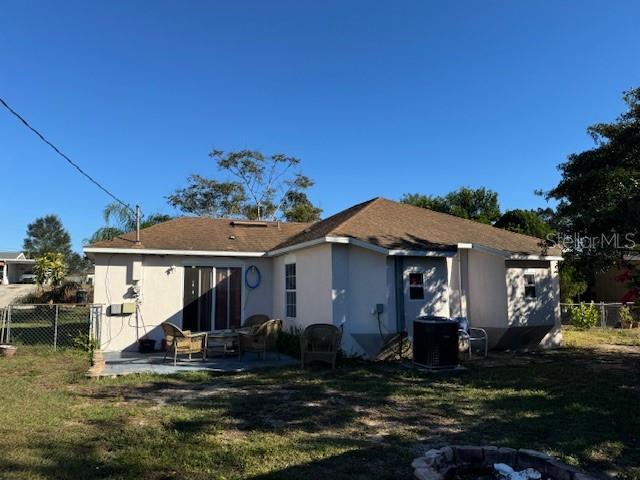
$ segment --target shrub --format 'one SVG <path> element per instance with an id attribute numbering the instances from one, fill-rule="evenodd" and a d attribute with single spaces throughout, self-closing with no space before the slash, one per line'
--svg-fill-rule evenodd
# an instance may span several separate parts
<path id="1" fill-rule="evenodd" d="M 629 307 L 624 304 L 620 309 L 618 314 L 620 322 L 621 328 L 632 328 L 635 322 L 635 318 L 633 316 Z"/>
<path id="2" fill-rule="evenodd" d="M 592 303 L 589 304 L 581 303 L 579 305 L 570 307 L 569 309 L 571 321 L 571 325 L 580 329 L 586 329 L 594 327 L 600 323 L 600 314 L 596 306 Z"/>
<path id="3" fill-rule="evenodd" d="M 280 353 L 295 358 L 300 358 L 300 348 L 302 331 L 299 327 L 295 326 L 286 331 L 282 331 L 278 338 L 278 349 Z"/>
<path id="4" fill-rule="evenodd" d="M 37 284 L 41 286 L 49 284 L 56 286 L 60 284 L 64 277 L 66 270 L 64 255 L 61 253 L 56 253 L 48 252 L 36 258 L 33 269 L 36 279 Z"/>
<path id="5" fill-rule="evenodd" d="M 72 281 L 66 281 L 59 285 L 35 290 L 28 294 L 13 301 L 13 303 L 20 304 L 34 304 L 57 303 L 76 303 L 76 292 L 82 288 L 88 291 L 87 302 L 90 303 L 93 301 L 93 286 L 84 286 Z"/>
<path id="6" fill-rule="evenodd" d="M 72 343 L 73 347 L 86 352 L 93 353 L 94 350 L 99 349 L 99 343 L 97 338 L 91 337 L 85 333 L 79 333 L 75 338 L 74 336 Z"/>

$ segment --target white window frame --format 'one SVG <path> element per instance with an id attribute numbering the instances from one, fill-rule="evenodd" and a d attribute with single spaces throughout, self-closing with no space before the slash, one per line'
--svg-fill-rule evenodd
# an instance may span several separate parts
<path id="1" fill-rule="evenodd" d="M 285 263 L 284 279 L 285 283 L 285 316 L 288 318 L 297 318 L 297 265 L 295 261 L 293 262 Z M 293 266 L 294 271 L 293 274 L 293 288 L 289 288 L 288 281 L 289 277 L 287 272 L 288 266 Z M 288 300 L 289 294 L 293 294 L 294 301 L 293 304 L 293 311 L 294 315 L 289 315 L 289 306 L 290 304 Z"/>
<path id="2" fill-rule="evenodd" d="M 524 272 L 523 277 L 523 295 L 526 300 L 535 301 L 537 298 L 537 280 L 535 274 L 531 272 Z M 533 296 L 527 295 L 527 288 L 530 288 L 533 287 Z M 527 279 L 529 276 L 532 280 L 532 283 L 529 283 Z"/>
<path id="3" fill-rule="evenodd" d="M 411 302 L 424 302 L 426 298 L 426 291 L 425 271 L 420 269 L 409 269 L 407 272 L 406 282 L 407 286 L 407 299 Z M 412 274 L 420 275 L 422 279 L 422 298 L 411 298 L 411 291 L 412 287 L 411 286 L 410 279 Z"/>

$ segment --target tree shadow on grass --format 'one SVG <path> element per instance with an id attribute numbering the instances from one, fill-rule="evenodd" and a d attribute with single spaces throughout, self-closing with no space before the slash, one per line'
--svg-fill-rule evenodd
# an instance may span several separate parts
<path id="1" fill-rule="evenodd" d="M 101 419 L 93 424 L 94 432 L 86 442 L 33 443 L 48 465 L 17 465 L 13 468 L 35 471 L 56 479 L 55 470 L 71 473 L 56 478 L 212 478 L 195 474 L 181 475 L 201 465 L 227 475 L 245 477 L 253 455 L 265 459 L 271 472 L 253 476 L 260 479 L 291 478 L 397 478 L 410 476 L 410 463 L 420 443 L 490 444 L 542 450 L 574 460 L 592 469 L 627 468 L 640 462 L 638 439 L 640 416 L 638 412 L 640 359 L 616 352 L 597 353 L 580 350 L 553 355 L 550 362 L 491 368 L 473 367 L 463 376 L 430 376 L 390 364 L 353 364 L 333 372 L 324 371 L 272 370 L 244 375 L 151 377 L 140 384 L 133 379 L 120 383 L 92 385 L 75 393 L 105 405 L 117 402 L 125 408 L 142 409 L 147 422 L 158 411 L 158 426 L 124 425 L 121 417 Z M 179 408 L 167 413 L 162 406 Z"/>

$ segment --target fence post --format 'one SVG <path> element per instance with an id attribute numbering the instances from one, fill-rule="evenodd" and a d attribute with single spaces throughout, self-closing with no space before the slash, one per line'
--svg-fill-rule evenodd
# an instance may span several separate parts
<path id="1" fill-rule="evenodd" d="M 6 308 L 8 308 L 7 329 L 6 327 L 4 343 L 9 344 L 11 343 L 11 334 L 12 312 L 12 306 L 10 305 Z"/>
<path id="2" fill-rule="evenodd" d="M 59 305 L 56 305 L 55 308 L 54 329 L 53 347 L 55 351 L 57 348 L 57 342 L 58 330 L 59 310 Z"/>
<path id="3" fill-rule="evenodd" d="M 600 304 L 601 324 L 601 328 L 606 328 L 606 314 L 605 309 L 604 302 L 601 301 Z"/>
<path id="4" fill-rule="evenodd" d="M 94 314 L 95 314 L 93 305 L 92 307 L 91 305 L 89 308 L 89 314 L 88 318 L 89 326 L 89 334 L 88 341 L 90 342 L 93 337 L 94 323 Z"/>
<path id="5" fill-rule="evenodd" d="M 103 317 L 104 307 L 101 305 L 97 307 L 97 319 L 95 327 L 96 331 L 95 330 L 95 335 L 98 347 L 98 349 L 101 349 L 101 328 Z"/>

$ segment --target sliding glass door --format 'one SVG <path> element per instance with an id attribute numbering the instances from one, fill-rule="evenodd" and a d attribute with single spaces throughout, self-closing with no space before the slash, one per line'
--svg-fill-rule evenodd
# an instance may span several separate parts
<path id="1" fill-rule="evenodd" d="M 182 328 L 186 330 L 199 331 L 207 331 L 211 330 L 212 307 L 213 293 L 212 287 L 213 271 L 213 267 L 185 267 L 184 274 L 184 297 L 183 320 Z"/>
<path id="2" fill-rule="evenodd" d="M 183 329 L 195 331 L 206 331 L 239 328 L 241 324 L 242 269 L 238 267 L 201 267 L 193 266 L 184 268 L 184 288 Z"/>
<path id="3" fill-rule="evenodd" d="M 242 272 L 240 267 L 221 268 L 215 267 L 215 304 L 214 308 L 215 320 L 215 330 L 237 328 L 241 327 L 241 304 Z"/>

